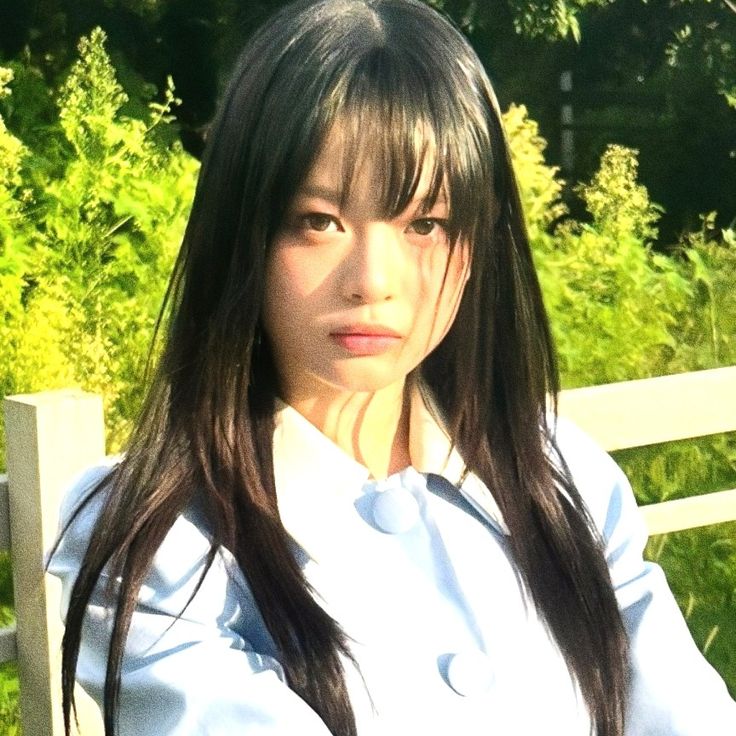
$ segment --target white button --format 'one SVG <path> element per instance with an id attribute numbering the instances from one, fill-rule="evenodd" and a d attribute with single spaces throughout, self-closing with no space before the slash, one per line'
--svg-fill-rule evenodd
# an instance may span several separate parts
<path id="1" fill-rule="evenodd" d="M 494 680 L 494 674 L 491 662 L 488 656 L 480 650 L 461 652 L 451 655 L 447 664 L 446 676 L 448 683 L 460 696 L 475 696 L 485 694 L 491 687 Z"/>
<path id="2" fill-rule="evenodd" d="M 419 517 L 419 507 L 416 499 L 407 489 L 400 487 L 393 487 L 376 494 L 372 509 L 374 522 L 382 531 L 393 534 L 403 533 L 415 526 Z"/>

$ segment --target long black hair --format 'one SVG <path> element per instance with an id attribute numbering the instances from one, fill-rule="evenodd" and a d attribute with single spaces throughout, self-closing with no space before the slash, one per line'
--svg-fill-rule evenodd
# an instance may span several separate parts
<path id="1" fill-rule="evenodd" d="M 71 595 L 63 644 L 63 698 L 66 729 L 69 734 L 75 673 L 86 606 L 105 566 L 120 580 L 104 690 L 105 734 L 114 735 L 125 641 L 139 591 L 155 553 L 178 515 L 191 503 L 195 488 L 201 492 L 213 536 L 209 563 L 221 545 L 231 550 L 247 577 L 291 686 L 322 718 L 335 736 L 357 733 L 340 659 L 351 654 L 346 635 L 316 602 L 295 558 L 277 508 L 272 455 L 273 420 L 277 391 L 275 366 L 261 327 L 264 277 L 270 244 L 330 129 L 339 120 L 352 154 L 370 148 L 384 165 L 377 192 L 386 214 L 400 213 L 412 198 L 426 149 L 416 131 L 427 131 L 434 150 L 434 197 L 442 184 L 450 194 L 450 234 L 471 244 L 470 276 L 453 327 L 419 369 L 467 466 L 492 490 L 505 519 L 519 578 L 551 631 L 588 706 L 595 731 L 601 736 L 622 736 L 627 676 L 627 642 L 598 538 L 583 503 L 556 449 L 545 419 L 547 402 L 558 393 L 556 362 L 497 105 L 489 80 L 469 44 L 450 22 L 418 0 L 319 0 L 298 2 L 281 10 L 250 39 L 236 66 L 209 134 L 192 211 L 167 294 L 160 358 L 127 453 L 105 482 L 107 497 Z"/>

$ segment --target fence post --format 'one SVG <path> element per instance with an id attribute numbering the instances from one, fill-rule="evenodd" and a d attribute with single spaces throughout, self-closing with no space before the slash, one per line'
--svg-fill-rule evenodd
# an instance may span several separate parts
<path id="1" fill-rule="evenodd" d="M 57 532 L 58 512 L 63 494 L 74 476 L 103 457 L 105 452 L 102 401 L 100 396 L 76 390 L 62 390 L 8 397 L 4 401 L 11 528 L 11 553 L 13 564 L 16 616 L 21 719 L 24 736 L 61 736 L 63 732 L 60 680 L 60 645 L 62 630 L 59 612 L 60 584 L 43 572 L 44 555 L 54 541 Z M 79 698 L 80 730 L 83 736 L 99 733 L 97 708 L 83 695 Z"/>

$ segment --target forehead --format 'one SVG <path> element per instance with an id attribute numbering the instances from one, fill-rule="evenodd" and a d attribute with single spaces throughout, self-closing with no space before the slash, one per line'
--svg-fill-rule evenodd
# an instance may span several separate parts
<path id="1" fill-rule="evenodd" d="M 426 126 L 414 125 L 411 133 L 402 141 L 395 130 L 387 136 L 386 131 L 373 131 L 371 124 L 359 129 L 344 120 L 339 120 L 330 126 L 322 141 L 315 158 L 297 192 L 301 196 L 315 196 L 330 200 L 344 206 L 355 204 L 369 206 L 381 214 L 398 214 L 414 201 L 431 205 L 438 199 L 447 199 L 447 194 L 436 152 L 433 135 Z"/>

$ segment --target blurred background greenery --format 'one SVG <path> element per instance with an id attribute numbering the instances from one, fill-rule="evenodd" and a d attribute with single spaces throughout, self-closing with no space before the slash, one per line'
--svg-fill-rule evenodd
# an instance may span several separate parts
<path id="1" fill-rule="evenodd" d="M 491 74 L 501 102 L 526 207 L 529 230 L 557 342 L 564 385 L 568 387 L 736 364 L 736 14 L 727 0 L 434 0 L 468 35 Z M 2 0 L 0 14 L 0 395 L 75 385 L 104 394 L 110 451 L 120 449 L 140 401 L 142 375 L 153 325 L 188 212 L 207 125 L 234 56 L 253 27 L 283 2 L 270 0 Z M 697 642 L 736 694 L 736 523 L 652 538 L 646 554 L 663 565 Z M 728 435 L 616 453 L 643 503 L 736 486 L 736 437 Z M 17 673 L 13 664 L 0 669 L 0 734 L 17 734 Z M 0 624 L 12 620 L 12 586 L 7 555 L 0 560 Z M 0 470 L 5 455 L 0 427 Z"/>

